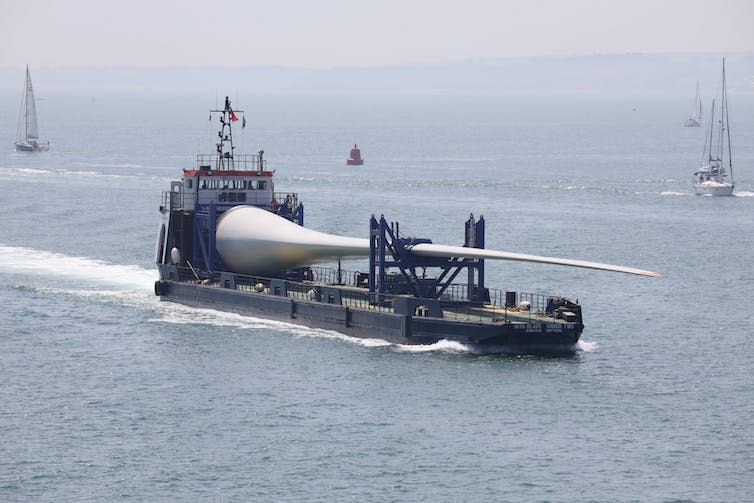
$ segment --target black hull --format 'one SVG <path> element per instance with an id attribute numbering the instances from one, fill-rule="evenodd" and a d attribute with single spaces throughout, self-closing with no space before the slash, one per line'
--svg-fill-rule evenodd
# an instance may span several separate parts
<path id="1" fill-rule="evenodd" d="M 199 308 L 206 308 L 295 324 L 312 328 L 332 330 L 352 337 L 380 339 L 393 343 L 410 345 L 435 343 L 442 340 L 456 341 L 463 344 L 506 353 L 574 353 L 583 328 L 580 324 L 539 323 L 535 324 L 510 323 L 502 324 L 489 324 L 396 314 L 388 312 L 349 308 L 345 306 L 235 290 L 203 285 L 164 280 L 159 282 L 156 291 L 161 299 Z"/>

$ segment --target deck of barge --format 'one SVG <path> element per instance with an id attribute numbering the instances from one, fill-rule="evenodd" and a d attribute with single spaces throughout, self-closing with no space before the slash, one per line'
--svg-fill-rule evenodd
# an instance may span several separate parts
<path id="1" fill-rule="evenodd" d="M 379 303 L 374 301 L 375 294 L 370 294 L 368 289 L 351 284 L 335 283 L 318 279 L 300 282 L 251 277 L 233 274 L 234 281 L 230 284 L 221 284 L 226 279 L 216 278 L 200 281 L 192 277 L 186 277 L 185 272 L 180 275 L 180 281 L 190 284 L 202 284 L 209 287 L 229 288 L 252 294 L 268 296 L 272 295 L 283 296 L 301 301 L 314 301 L 340 305 L 355 309 L 395 313 L 396 298 L 414 299 L 408 294 L 380 294 L 383 301 Z M 507 307 L 493 302 L 480 305 L 442 303 L 441 317 L 448 320 L 467 321 L 491 325 L 508 324 L 521 324 L 528 325 L 545 323 L 566 325 L 573 324 L 575 320 L 568 313 L 565 317 L 562 312 L 558 315 L 546 311 L 547 302 L 551 297 L 539 294 L 518 293 L 516 297 L 528 307 Z M 285 287 L 281 290 L 274 287 L 276 281 L 284 283 Z M 497 293 L 494 298 L 504 297 Z M 321 298 L 330 294 L 330 298 Z M 336 290 L 338 295 L 331 295 Z"/>

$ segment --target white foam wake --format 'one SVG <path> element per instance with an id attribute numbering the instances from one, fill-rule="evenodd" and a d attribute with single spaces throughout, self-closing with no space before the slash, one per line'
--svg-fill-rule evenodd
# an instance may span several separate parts
<path id="1" fill-rule="evenodd" d="M 209 309 L 194 308 L 171 302 L 162 302 L 152 293 L 153 283 L 158 277 L 158 272 L 133 265 L 113 264 L 89 257 L 75 256 L 24 247 L 18 247 L 0 244 L 0 270 L 13 274 L 21 274 L 41 279 L 35 290 L 56 295 L 62 294 L 91 299 L 96 302 L 115 302 L 127 307 L 151 310 L 157 315 L 149 321 L 161 323 L 199 325 L 234 328 L 244 330 L 273 330 L 291 333 L 297 337 L 316 337 L 343 341 L 366 347 L 385 347 L 390 346 L 406 351 L 463 351 L 463 345 L 446 341 L 424 346 L 399 346 L 380 339 L 364 339 L 352 337 L 336 332 Z"/>
<path id="2" fill-rule="evenodd" d="M 20 168 L 10 167 L 3 167 L 0 170 L 0 174 L 5 178 L 11 178 L 15 175 L 27 176 L 34 177 L 38 176 L 43 175 L 53 174 L 53 171 L 45 169 L 29 168 Z"/>
<path id="3" fill-rule="evenodd" d="M 84 170 L 70 170 L 63 168 L 53 170 L 40 168 L 4 167 L 0 171 L 0 179 L 35 178 L 41 175 L 49 175 L 53 174 L 58 177 L 92 179 L 90 178 L 105 179 L 130 180 L 143 180 L 144 176 L 132 174 L 116 173 L 105 173 L 100 171 Z M 169 181 L 171 178 L 160 176 L 152 176 L 148 179 L 159 181 Z M 103 167 L 108 167 L 108 165 L 100 165 Z M 137 168 L 137 165 L 132 166 Z"/>
<path id="4" fill-rule="evenodd" d="M 466 353 L 473 352 L 471 348 L 459 342 L 447 340 L 444 339 L 432 344 L 420 345 L 396 345 L 396 348 L 401 351 L 416 353 L 433 352 L 458 353 Z"/>
<path id="5" fill-rule="evenodd" d="M 674 191 L 664 191 L 659 194 L 662 196 L 686 196 L 690 195 L 689 193 Z"/>
<path id="6" fill-rule="evenodd" d="M 156 310 L 160 316 L 149 321 L 161 323 L 202 325 L 216 327 L 225 327 L 243 330 L 269 330 L 284 331 L 298 337 L 322 338 L 341 341 L 369 348 L 382 347 L 391 347 L 399 351 L 416 352 L 445 351 L 460 352 L 468 351 L 464 346 L 456 342 L 444 341 L 428 345 L 400 345 L 376 338 L 357 338 L 334 331 L 308 327 L 280 321 L 271 320 L 210 309 L 192 308 L 183 305 L 170 302 L 160 303 Z"/>
<path id="7" fill-rule="evenodd" d="M 203 325 L 208 326 L 233 328 L 243 330 L 269 330 L 282 331 L 292 334 L 296 337 L 307 337 L 336 340 L 369 348 L 384 347 L 389 347 L 398 351 L 419 353 L 424 352 L 435 352 L 466 353 L 472 350 L 459 342 L 443 340 L 433 344 L 423 345 L 402 345 L 375 338 L 359 338 L 350 336 L 334 331 L 309 327 L 283 322 L 224 312 L 211 309 L 193 308 L 170 302 L 165 302 L 157 306 L 156 310 L 160 316 L 149 321 L 161 323 Z"/>
<path id="8" fill-rule="evenodd" d="M 455 341 L 442 340 L 432 344 L 420 345 L 408 345 L 394 344 L 378 338 L 356 338 L 338 332 L 220 311 L 212 309 L 194 308 L 171 302 L 162 302 L 152 293 L 153 283 L 158 277 L 158 272 L 133 265 L 122 265 L 109 263 L 93 258 L 67 255 L 53 252 L 0 244 L 0 270 L 9 272 L 36 276 L 43 279 L 52 278 L 78 281 L 75 285 L 66 286 L 52 285 L 47 282 L 34 288 L 38 291 L 89 298 L 94 301 L 115 302 L 127 307 L 150 310 L 156 314 L 149 322 L 185 325 L 198 325 L 233 328 L 243 330 L 274 330 L 288 333 L 298 337 L 310 337 L 337 340 L 369 348 L 388 347 L 401 352 L 421 353 L 430 352 L 459 353 L 475 353 L 479 350 Z M 578 344 L 579 349 L 586 352 L 593 351 L 598 344 L 581 340 Z"/>
<path id="9" fill-rule="evenodd" d="M 582 339 L 577 342 L 576 346 L 579 351 L 586 352 L 591 352 L 595 351 L 598 347 L 597 342 L 591 341 L 586 341 Z"/>
<path id="10" fill-rule="evenodd" d="M 118 287 L 122 289 L 151 289 L 154 282 L 158 277 L 157 271 L 147 269 L 134 265 L 121 265 L 108 263 L 97 259 L 73 256 L 52 252 L 22 247 L 17 247 L 0 244 L 0 270 L 12 273 L 18 273 L 43 277 L 84 281 L 90 283 L 101 284 Z"/>

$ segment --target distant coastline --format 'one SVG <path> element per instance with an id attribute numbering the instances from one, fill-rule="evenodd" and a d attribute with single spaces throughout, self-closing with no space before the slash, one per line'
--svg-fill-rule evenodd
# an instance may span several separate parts
<path id="1" fill-rule="evenodd" d="M 136 68 L 114 67 L 89 67 L 33 68 L 40 93 L 66 91 L 122 91 L 164 93 L 189 93 L 216 90 L 218 74 L 244 92 L 291 94 L 364 94 L 385 93 L 486 94 L 540 94 L 573 93 L 625 94 L 636 93 L 672 93 L 688 88 L 691 94 L 698 79 L 702 89 L 711 90 L 718 86 L 720 59 L 726 55 L 729 71 L 729 90 L 731 94 L 754 94 L 754 53 L 709 54 L 653 54 L 629 53 L 490 59 L 396 66 L 346 67 L 319 69 L 268 66 L 211 68 L 205 67 L 150 67 Z M 22 68 L 2 67 L 0 71 L 0 92 L 17 92 L 21 87 Z"/>

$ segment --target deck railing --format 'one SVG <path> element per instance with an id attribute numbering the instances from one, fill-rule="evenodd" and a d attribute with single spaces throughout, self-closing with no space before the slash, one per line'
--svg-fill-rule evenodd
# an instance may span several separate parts
<path id="1" fill-rule="evenodd" d="M 401 296 L 390 294 L 372 294 L 366 290 L 356 287 L 360 276 L 358 271 L 339 270 L 320 267 L 311 267 L 311 279 L 304 282 L 277 280 L 265 277 L 234 274 L 235 288 L 241 291 L 269 295 L 271 281 L 283 281 L 287 297 L 305 301 L 322 301 L 322 287 L 326 286 L 339 289 L 341 300 L 340 304 L 349 308 L 387 312 L 393 312 L 394 299 Z M 516 293 L 517 302 L 515 306 L 506 306 L 506 299 L 510 301 L 510 292 L 497 289 L 489 289 L 490 301 L 483 306 L 473 304 L 463 303 L 465 299 L 453 297 L 468 288 L 465 284 L 454 284 L 449 295 L 440 299 L 443 306 L 443 317 L 447 319 L 484 322 L 505 322 L 512 321 L 536 323 L 546 314 L 547 303 L 552 297 L 547 295 L 531 293 Z M 177 277 L 169 278 L 177 281 L 220 286 L 220 273 L 209 274 L 187 268 L 177 268 Z M 377 303 L 378 298 L 383 301 Z"/>
<path id="2" fill-rule="evenodd" d="M 201 168 L 243 171 L 264 171 L 266 167 L 266 160 L 260 160 L 259 156 L 255 154 L 235 154 L 232 158 L 223 156 L 218 154 L 197 154 L 197 168 Z"/>

